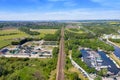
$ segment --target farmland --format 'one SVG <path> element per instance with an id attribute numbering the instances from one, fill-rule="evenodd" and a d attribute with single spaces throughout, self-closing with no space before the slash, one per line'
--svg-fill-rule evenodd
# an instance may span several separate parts
<path id="1" fill-rule="evenodd" d="M 26 34 L 26 33 L 21 31 L 16 28 L 17 29 L 9 29 L 5 30 L 7 29 L 3 30 L 0 30 L 0 49 L 8 45 L 10 45 L 13 40 L 21 39 L 27 37 L 33 37 L 33 36 L 28 35 L 30 34 Z M 53 34 L 58 30 L 56 29 L 37 29 L 39 30 L 34 30 L 40 32 L 40 35 L 35 35 L 34 37 L 39 38 L 41 39 L 42 38 L 47 34 Z"/>
<path id="2" fill-rule="evenodd" d="M 0 30 L 0 35 L 4 35 L 2 36 L 0 36 L 0 40 L 9 40 L 13 39 L 18 38 L 28 37 L 30 35 L 25 34 L 25 33 L 20 31 L 17 29 L 10 29 L 6 30 Z M 12 34 L 12 35 L 11 36 L 11 34 Z"/>

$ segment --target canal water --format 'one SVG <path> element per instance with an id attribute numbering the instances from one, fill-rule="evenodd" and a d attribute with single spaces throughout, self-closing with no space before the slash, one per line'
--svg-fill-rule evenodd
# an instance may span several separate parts
<path id="1" fill-rule="evenodd" d="M 114 46 L 115 51 L 114 52 L 114 53 L 120 60 L 120 48 L 116 46 Z"/>
<path id="2" fill-rule="evenodd" d="M 98 51 L 98 55 L 99 53 L 103 61 L 102 65 L 105 66 L 109 66 L 108 69 L 109 71 L 115 74 L 116 74 L 120 71 L 119 67 L 118 69 L 117 67 L 113 62 L 113 61 L 105 55 L 107 54 L 102 51 Z M 90 61 L 91 60 L 88 60 L 87 56 L 90 55 L 86 52 L 88 51 L 83 49 L 81 50 L 80 50 L 82 54 L 83 58 L 83 59 L 88 66 L 91 66 Z"/>

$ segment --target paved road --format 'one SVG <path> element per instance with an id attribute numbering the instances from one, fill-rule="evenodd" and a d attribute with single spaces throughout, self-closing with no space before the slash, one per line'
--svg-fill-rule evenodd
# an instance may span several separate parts
<path id="1" fill-rule="evenodd" d="M 65 60 L 64 47 L 64 28 L 62 28 L 61 31 L 61 37 L 59 49 L 58 61 L 57 66 L 57 71 L 56 80 L 64 80 L 64 68 Z"/>

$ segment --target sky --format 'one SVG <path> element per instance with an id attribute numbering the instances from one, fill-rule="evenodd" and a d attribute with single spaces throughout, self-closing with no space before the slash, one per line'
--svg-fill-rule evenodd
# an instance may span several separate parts
<path id="1" fill-rule="evenodd" d="M 0 0 L 0 20 L 88 20 L 105 19 L 120 19 L 120 0 Z"/>

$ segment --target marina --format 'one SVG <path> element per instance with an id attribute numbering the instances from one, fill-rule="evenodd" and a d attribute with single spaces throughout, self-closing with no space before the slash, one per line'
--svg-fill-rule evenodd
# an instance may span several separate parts
<path id="1" fill-rule="evenodd" d="M 80 50 L 81 52 L 83 57 L 83 61 L 90 67 L 94 67 L 95 69 L 99 71 L 100 69 L 107 68 L 108 70 L 108 75 L 112 75 L 110 74 L 115 75 L 120 71 L 119 67 L 118 69 L 117 67 L 114 63 L 110 58 L 105 55 L 107 54 L 102 51 L 96 51 L 98 52 L 92 51 L 88 49 L 84 50 L 86 49 L 82 49 Z"/>
<path id="2" fill-rule="evenodd" d="M 88 50 L 87 52 L 89 56 L 86 58 L 90 59 L 91 66 L 90 64 L 90 66 L 95 68 L 97 70 L 101 70 L 99 69 L 104 68 L 108 67 L 106 66 L 103 67 L 102 64 L 103 60 L 102 60 L 100 55 L 96 52 L 94 51 Z"/>

